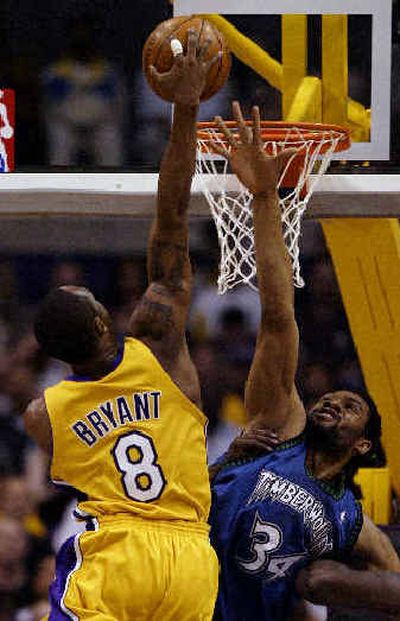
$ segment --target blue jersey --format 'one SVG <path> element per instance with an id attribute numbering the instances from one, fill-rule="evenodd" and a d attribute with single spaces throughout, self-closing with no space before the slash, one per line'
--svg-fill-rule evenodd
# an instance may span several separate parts
<path id="1" fill-rule="evenodd" d="M 213 481 L 213 496 L 211 516 L 211 539 L 221 564 L 220 587 L 214 621 L 284 621 L 288 618 L 296 600 L 295 579 L 298 572 L 306 563 L 321 557 L 337 558 L 354 545 L 362 525 L 362 512 L 359 504 L 350 490 L 341 485 L 334 487 L 312 477 L 307 468 L 304 436 L 279 446 L 277 450 L 247 463 L 225 465 Z"/>

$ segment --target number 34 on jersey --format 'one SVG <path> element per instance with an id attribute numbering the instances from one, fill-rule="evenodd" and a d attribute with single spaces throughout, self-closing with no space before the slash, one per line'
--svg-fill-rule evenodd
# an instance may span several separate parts
<path id="1" fill-rule="evenodd" d="M 270 581 L 285 576 L 293 565 L 301 559 L 306 557 L 306 553 L 281 556 L 276 554 L 282 546 L 283 539 L 283 535 L 279 526 L 262 520 L 257 512 L 256 514 L 250 534 L 249 559 L 238 559 L 239 566 L 247 573 L 253 574 L 257 574 L 261 573 L 265 574 L 265 580 Z"/>

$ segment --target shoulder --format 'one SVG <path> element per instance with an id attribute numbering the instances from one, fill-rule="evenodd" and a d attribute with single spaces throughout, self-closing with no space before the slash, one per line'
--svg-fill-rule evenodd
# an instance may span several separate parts
<path id="1" fill-rule="evenodd" d="M 52 441 L 51 426 L 47 409 L 44 397 L 40 397 L 31 401 L 27 407 L 23 415 L 24 426 L 27 433 L 46 453 L 51 453 L 52 447 Z"/>
<path id="2" fill-rule="evenodd" d="M 42 419 L 44 417 L 48 416 L 45 399 L 43 396 L 33 400 L 29 403 L 24 413 L 24 422 L 30 424 L 34 425 L 37 421 Z"/>

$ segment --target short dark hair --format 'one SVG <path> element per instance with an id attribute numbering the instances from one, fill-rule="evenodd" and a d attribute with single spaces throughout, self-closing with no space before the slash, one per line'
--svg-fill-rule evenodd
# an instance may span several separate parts
<path id="1" fill-rule="evenodd" d="M 94 321 L 97 312 L 88 299 L 57 287 L 50 291 L 43 300 L 37 313 L 34 324 L 34 331 L 36 339 L 44 352 L 50 356 L 71 364 L 78 364 L 87 361 L 96 351 L 98 336 L 95 330 Z"/>

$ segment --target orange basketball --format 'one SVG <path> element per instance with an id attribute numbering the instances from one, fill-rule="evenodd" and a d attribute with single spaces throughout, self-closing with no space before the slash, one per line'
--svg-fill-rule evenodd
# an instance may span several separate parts
<path id="1" fill-rule="evenodd" d="M 171 39 L 177 39 L 181 42 L 185 54 L 187 47 L 188 29 L 194 29 L 200 32 L 199 43 L 204 44 L 207 40 L 211 41 L 207 52 L 206 59 L 210 59 L 221 51 L 223 56 L 210 68 L 204 90 L 200 100 L 205 101 L 215 94 L 224 84 L 229 74 L 231 65 L 231 55 L 220 32 L 208 21 L 200 17 L 180 16 L 161 22 L 149 36 L 143 48 L 142 61 L 143 70 L 152 90 L 162 98 L 166 100 L 170 100 L 163 92 L 161 87 L 151 77 L 148 69 L 150 65 L 154 66 L 160 74 L 169 71 L 172 65 L 173 59 L 171 48 Z"/>

